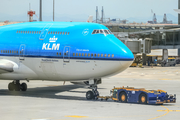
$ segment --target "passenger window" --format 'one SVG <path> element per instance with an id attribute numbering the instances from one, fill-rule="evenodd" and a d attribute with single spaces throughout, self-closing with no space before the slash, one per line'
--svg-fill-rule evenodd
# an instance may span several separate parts
<path id="1" fill-rule="evenodd" d="M 13 54 L 13 51 L 12 52 Z"/>
<path id="2" fill-rule="evenodd" d="M 24 35 L 24 30 L 23 33 Z"/>
<path id="3" fill-rule="evenodd" d="M 68 34 L 69 36 L 69 31 Z"/>
<path id="4" fill-rule="evenodd" d="M 36 31 L 34 31 L 34 34 L 36 34 Z"/>
<path id="5" fill-rule="evenodd" d="M 104 57 L 107 57 L 107 54 L 105 54 Z"/>
<path id="6" fill-rule="evenodd" d="M 57 34 L 57 32 L 54 33 Z"/>
<path id="7" fill-rule="evenodd" d="M 112 57 L 114 57 L 114 54 L 112 54 Z"/>
<path id="8" fill-rule="evenodd" d="M 6 52 L 7 54 L 7 49 Z"/>
<path id="9" fill-rule="evenodd" d="M 103 54 L 101 54 L 101 57 L 103 57 Z"/>
<path id="10" fill-rule="evenodd" d="M 87 53 L 85 53 L 85 56 L 87 56 Z"/>
<path id="11" fill-rule="evenodd" d="M 63 31 L 62 36 L 64 33 Z"/>
<path id="12" fill-rule="evenodd" d="M 60 36 L 62 33 L 63 32 L 60 32 Z"/>
<path id="13" fill-rule="evenodd" d="M 5 51 L 2 52 L 5 53 Z"/>
<path id="14" fill-rule="evenodd" d="M 93 54 L 91 54 L 91 57 L 93 57 Z"/>
<path id="15" fill-rule="evenodd" d="M 90 53 L 88 53 L 88 57 L 90 57 Z"/>
<path id="16" fill-rule="evenodd" d="M 50 32 L 47 33 L 50 34 Z"/>
<path id="17" fill-rule="evenodd" d="M 10 52 L 11 54 L 11 49 Z M 2 51 L 1 52 L 2 54 Z"/>
<path id="18" fill-rule="evenodd" d="M 55 32 L 52 33 L 55 34 Z"/>
<path id="19" fill-rule="evenodd" d="M 65 32 L 65 36 L 67 33 L 68 32 Z"/>
<path id="20" fill-rule="evenodd" d="M 60 54 L 61 56 L 61 51 Z"/>
<path id="21" fill-rule="evenodd" d="M 63 54 L 66 55 L 66 53 Z"/>
<path id="22" fill-rule="evenodd" d="M 110 54 L 108 54 L 108 57 L 110 57 Z"/>
<path id="23" fill-rule="evenodd" d="M 31 30 L 30 33 L 31 35 Z"/>
<path id="24" fill-rule="evenodd" d="M 82 53 L 82 56 L 84 56 L 84 53 Z"/>
<path id="25" fill-rule="evenodd" d="M 96 57 L 96 54 L 93 55 Z"/>
<path id="26" fill-rule="evenodd" d="M 58 51 L 57 54 L 58 56 Z"/>
<path id="27" fill-rule="evenodd" d="M 9 49 L 8 52 L 9 54 Z"/>
<path id="28" fill-rule="evenodd" d="M 79 53 L 79 56 L 81 56 L 81 53 Z"/>
<path id="29" fill-rule="evenodd" d="M 17 53 L 18 55 L 18 50 Z"/>
<path id="30" fill-rule="evenodd" d="M 2 54 L 2 49 L 1 52 Z"/>
<path id="31" fill-rule="evenodd" d="M 52 30 L 51 33 L 52 35 Z"/>
<path id="32" fill-rule="evenodd" d="M 75 53 L 73 53 L 73 56 L 75 56 Z"/>
<path id="33" fill-rule="evenodd" d="M 32 33 L 33 35 L 33 30 Z"/>
<path id="34" fill-rule="evenodd" d="M 98 57 L 100 57 L 100 54 L 98 54 Z"/>
<path id="35" fill-rule="evenodd" d="M 15 32 L 18 33 L 18 32 L 19 31 Z"/>
<path id="36" fill-rule="evenodd" d="M 78 53 L 76 53 L 76 56 L 78 56 Z"/>
<path id="37" fill-rule="evenodd" d="M 59 35 L 59 32 L 58 33 Z"/>

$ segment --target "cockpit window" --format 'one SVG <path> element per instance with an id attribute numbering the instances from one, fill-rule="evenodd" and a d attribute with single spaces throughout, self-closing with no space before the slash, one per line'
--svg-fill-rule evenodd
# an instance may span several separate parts
<path id="1" fill-rule="evenodd" d="M 107 31 L 109 30 L 104 30 L 105 34 L 111 34 Z"/>
<path id="2" fill-rule="evenodd" d="M 104 34 L 103 30 L 100 30 L 100 33 L 103 34 Z"/>
<path id="3" fill-rule="evenodd" d="M 110 34 L 114 34 L 109 30 L 108 30 Z"/>
<path id="4" fill-rule="evenodd" d="M 96 34 L 99 34 L 99 30 L 96 30 Z"/>
<path id="5" fill-rule="evenodd" d="M 94 30 L 92 34 L 95 34 L 96 32 L 96 30 Z"/>
<path id="6" fill-rule="evenodd" d="M 105 30 L 101 29 L 99 30 L 95 30 L 91 33 L 94 34 L 114 34 L 109 30 Z"/>

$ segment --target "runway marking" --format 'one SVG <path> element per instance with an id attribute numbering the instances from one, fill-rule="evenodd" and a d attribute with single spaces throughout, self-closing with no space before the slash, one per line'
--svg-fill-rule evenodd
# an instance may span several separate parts
<path id="1" fill-rule="evenodd" d="M 164 116 L 168 114 L 169 113 L 169 109 L 162 105 L 160 106 L 164 107 L 167 111 L 165 114 L 152 118 L 147 120 L 151 120 L 159 118 Z"/>
<path id="2" fill-rule="evenodd" d="M 147 120 L 151 120 L 156 119 L 162 117 L 166 115 L 170 112 L 180 112 L 180 110 L 170 110 L 166 107 L 162 105 L 160 105 L 166 109 L 167 110 L 156 110 L 159 112 L 166 112 L 165 114 L 158 116 Z"/>
<path id="3" fill-rule="evenodd" d="M 169 110 L 169 112 L 180 112 L 180 110 Z M 166 112 L 168 110 L 156 110 L 159 112 Z"/>
<path id="4" fill-rule="evenodd" d="M 71 116 L 64 116 L 66 117 L 79 118 L 89 118 L 86 116 L 81 116 L 73 115 Z"/>
<path id="5" fill-rule="evenodd" d="M 164 79 L 158 79 L 161 80 L 172 80 L 170 79 L 162 78 Z"/>

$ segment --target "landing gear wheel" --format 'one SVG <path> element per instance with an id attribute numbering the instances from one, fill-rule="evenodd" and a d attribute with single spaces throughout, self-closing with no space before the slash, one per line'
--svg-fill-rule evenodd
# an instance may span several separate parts
<path id="1" fill-rule="evenodd" d="M 88 91 L 87 93 L 86 91 L 86 98 L 87 100 L 91 100 L 94 99 L 94 95 L 92 91 Z"/>
<path id="2" fill-rule="evenodd" d="M 139 103 L 142 104 L 147 104 L 147 98 L 146 94 L 142 93 L 141 95 L 140 93 L 139 99 Z"/>
<path id="3" fill-rule="evenodd" d="M 27 89 L 27 84 L 26 83 L 22 83 L 20 86 L 22 91 L 26 91 Z"/>
<path id="4" fill-rule="evenodd" d="M 9 83 L 8 86 L 9 91 L 13 91 L 14 89 L 14 84 L 13 83 Z"/>
<path id="5" fill-rule="evenodd" d="M 125 92 L 121 92 L 119 96 L 119 100 L 120 102 L 125 103 L 127 102 L 127 96 Z"/>

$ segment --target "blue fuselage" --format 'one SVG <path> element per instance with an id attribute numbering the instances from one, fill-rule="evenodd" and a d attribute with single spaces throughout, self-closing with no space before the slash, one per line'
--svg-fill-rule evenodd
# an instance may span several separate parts
<path id="1" fill-rule="evenodd" d="M 32 23 L 24 23 L 0 27 L 0 49 L 1 47 L 0 56 L 17 56 L 32 57 L 59 58 L 68 57 L 71 59 L 85 59 L 108 60 L 114 60 L 133 61 L 134 57 L 131 51 L 119 40 L 112 34 L 92 34 L 93 30 L 98 29 L 107 29 L 105 26 L 97 24 L 91 23 L 86 23 L 60 22 L 62 23 L 56 22 L 36 22 Z M 68 52 L 65 56 L 64 54 L 68 51 Z M 87 55 L 89 52 L 90 56 Z M 79 54 L 76 56 L 77 52 Z M 83 52 L 84 56 L 82 56 Z M 85 55 L 87 53 L 86 57 Z M 114 57 L 111 56 L 114 55 Z"/>

